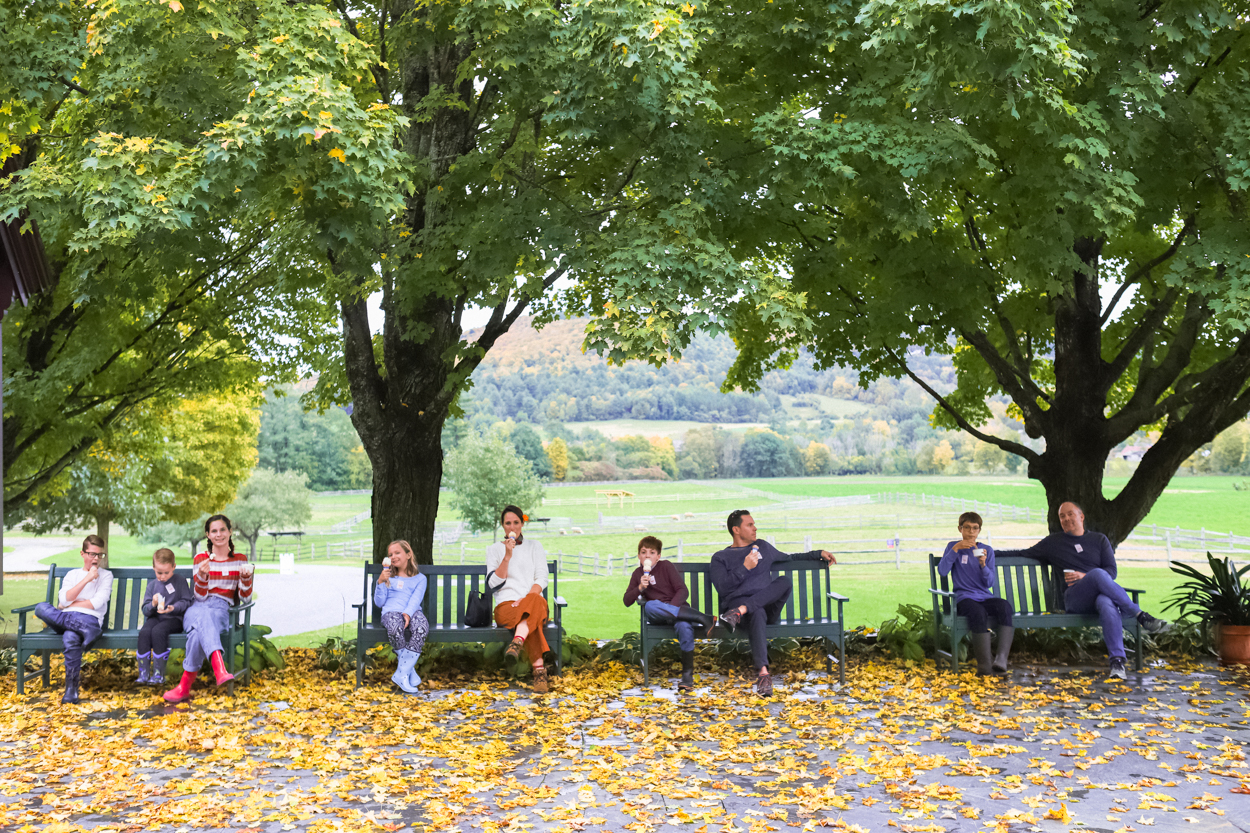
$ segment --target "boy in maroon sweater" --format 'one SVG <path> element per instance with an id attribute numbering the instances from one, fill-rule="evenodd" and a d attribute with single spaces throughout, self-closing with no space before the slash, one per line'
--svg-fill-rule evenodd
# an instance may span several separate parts
<path id="1" fill-rule="evenodd" d="M 688 594 L 688 590 L 675 567 L 669 562 L 661 560 L 662 542 L 653 536 L 645 536 L 638 544 L 639 567 L 633 572 L 623 599 L 625 606 L 630 606 L 639 600 L 649 624 L 666 625 L 670 624 L 675 627 L 682 656 L 683 671 L 678 687 L 679 692 L 693 690 L 693 663 L 694 635 L 696 627 L 709 637 L 717 620 L 685 604 Z"/>

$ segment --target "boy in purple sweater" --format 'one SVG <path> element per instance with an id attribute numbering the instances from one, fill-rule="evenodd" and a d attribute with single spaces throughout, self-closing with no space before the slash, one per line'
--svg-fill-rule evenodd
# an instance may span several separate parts
<path id="1" fill-rule="evenodd" d="M 661 560 L 662 541 L 654 536 L 645 536 L 638 544 L 639 567 L 632 573 L 623 601 L 626 608 L 640 600 L 648 622 L 657 625 L 672 624 L 676 630 L 682 657 L 682 675 L 677 687 L 679 691 L 693 690 L 693 652 L 696 627 L 704 637 L 710 636 L 717 620 L 685 604 L 688 594 L 688 590 L 675 567 L 669 562 Z"/>
<path id="2" fill-rule="evenodd" d="M 957 614 L 968 618 L 978 675 L 1006 675 L 1008 657 L 1014 634 L 1013 618 L 1014 612 L 1009 602 L 993 594 L 995 555 L 992 547 L 976 542 L 983 523 L 981 516 L 974 512 L 966 512 L 959 516 L 958 524 L 961 540 L 949 542 L 937 568 L 941 576 L 952 574 Z M 993 617 L 998 625 L 999 644 L 997 655 L 992 658 L 988 618 Z"/>

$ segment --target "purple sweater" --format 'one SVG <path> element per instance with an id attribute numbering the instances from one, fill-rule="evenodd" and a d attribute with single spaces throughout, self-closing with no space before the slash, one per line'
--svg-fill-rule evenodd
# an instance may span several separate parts
<path id="1" fill-rule="evenodd" d="M 943 576 L 953 573 L 952 582 L 957 603 L 964 600 L 982 601 L 994 597 L 992 592 L 995 562 L 995 554 L 993 548 L 987 544 L 978 542 L 975 546 L 957 550 L 956 547 L 962 545 L 962 539 L 948 543 L 938 566 L 938 573 Z M 975 549 L 984 549 L 986 553 L 986 566 L 982 568 L 975 553 Z"/>

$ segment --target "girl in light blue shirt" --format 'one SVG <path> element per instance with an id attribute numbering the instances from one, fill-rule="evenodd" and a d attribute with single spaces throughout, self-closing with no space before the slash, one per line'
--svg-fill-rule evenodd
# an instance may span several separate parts
<path id="1" fill-rule="evenodd" d="M 429 624 L 421 609 L 427 586 L 427 578 L 419 572 L 410 544 L 402 539 L 389 544 L 387 560 L 375 586 L 373 603 L 382 610 L 381 620 L 398 658 L 398 667 L 391 680 L 405 693 L 416 693 L 421 680 L 415 669 L 429 631 Z"/>

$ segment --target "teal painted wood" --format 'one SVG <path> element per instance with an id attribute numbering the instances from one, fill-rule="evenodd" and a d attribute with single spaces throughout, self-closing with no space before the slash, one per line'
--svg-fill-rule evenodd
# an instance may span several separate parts
<path id="1" fill-rule="evenodd" d="M 839 665 L 839 681 L 845 684 L 845 643 L 843 605 L 850 599 L 832 592 L 829 566 L 821 562 L 796 561 L 779 563 L 772 571 L 774 575 L 791 579 L 794 589 L 781 614 L 780 621 L 767 627 L 768 639 L 810 637 L 824 638 L 826 642 L 826 672 L 832 673 L 832 655 L 827 648 L 836 646 Z M 721 613 L 707 563 L 670 562 L 676 567 L 689 592 L 686 604 L 706 614 L 717 616 Z M 678 638 L 674 626 L 648 624 L 640 606 L 640 636 L 644 684 L 649 684 L 649 656 L 652 649 L 661 642 Z M 733 635 L 718 623 L 710 639 L 743 639 L 743 634 Z"/>
<path id="2" fill-rule="evenodd" d="M 427 589 L 421 608 L 431 626 L 427 642 L 466 643 L 511 642 L 511 630 L 494 626 L 475 628 L 463 624 L 465 604 L 471 591 L 486 592 L 486 568 L 482 565 L 421 565 L 420 572 L 427 577 Z M 381 564 L 365 564 L 363 580 L 363 602 L 353 606 L 358 612 L 356 654 L 356 686 L 363 684 L 365 654 L 369 648 L 389 641 L 381 620 L 381 609 L 372 602 L 377 579 L 382 571 Z M 554 655 L 557 674 L 561 670 L 562 610 L 567 604 L 558 593 L 558 561 L 548 561 L 549 586 L 542 591 L 553 611 L 546 627 L 545 636 Z"/>
<path id="3" fill-rule="evenodd" d="M 996 559 L 993 593 L 1007 600 L 1015 610 L 1014 627 L 1021 628 L 1101 627 L 1097 614 L 1072 614 L 1064 612 L 1061 607 L 1065 584 L 1062 570 L 1031 558 L 999 555 Z M 930 588 L 935 623 L 938 627 L 937 656 L 939 665 L 947 659 L 952 670 L 958 672 L 958 647 L 963 638 L 970 633 L 966 617 L 956 615 L 953 588 L 950 583 L 950 575 L 940 576 L 937 571 L 941 557 L 930 553 L 929 558 Z M 1123 622 L 1126 635 L 1132 634 L 1132 647 L 1126 642 L 1126 650 L 1133 654 L 1135 671 L 1143 670 L 1142 636 L 1140 624 L 1133 615 L 1124 615 Z M 1144 591 L 1125 588 L 1136 604 Z M 949 649 L 943 649 L 940 633 L 945 628 L 949 638 Z M 990 616 L 991 628 L 999 624 Z"/>
<path id="4" fill-rule="evenodd" d="M 86 649 L 137 649 L 139 631 L 143 624 L 142 603 L 148 580 L 153 578 L 152 568 L 109 568 L 114 578 L 113 595 L 105 615 L 101 636 Z M 30 605 L 12 610 L 18 615 L 17 644 L 17 693 L 23 694 L 26 683 L 39 676 L 46 688 L 50 683 L 50 656 L 63 651 L 61 636 L 50 630 L 27 631 L 27 616 L 33 612 L 35 605 Z M 229 627 L 221 633 L 223 652 L 228 671 L 242 679 L 250 672 L 250 621 L 253 602 L 229 607 Z M 72 568 L 52 565 L 48 572 L 45 601 L 52 604 L 57 596 L 64 578 Z M 185 649 L 186 634 L 178 633 L 169 636 L 171 649 Z M 31 672 L 24 671 L 26 661 L 37 656 L 43 661 Z M 192 567 L 177 568 L 174 573 L 191 582 Z M 243 666 L 236 672 L 235 654 L 240 645 L 244 650 Z M 42 622 L 32 617 L 29 624 L 42 626 Z M 229 689 L 232 694 L 234 682 L 230 682 Z"/>

